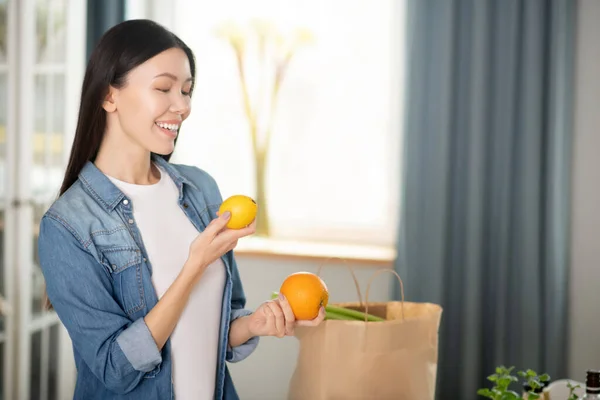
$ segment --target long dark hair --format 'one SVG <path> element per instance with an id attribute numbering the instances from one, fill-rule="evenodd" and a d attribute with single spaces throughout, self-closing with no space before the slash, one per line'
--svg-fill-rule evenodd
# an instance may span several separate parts
<path id="1" fill-rule="evenodd" d="M 97 44 L 88 62 L 82 86 L 77 126 L 68 164 L 60 190 L 59 196 L 66 192 L 78 178 L 80 172 L 87 162 L 95 160 L 106 129 L 106 113 L 102 106 L 110 86 L 117 88 L 124 87 L 129 72 L 146 61 L 164 51 L 173 48 L 178 48 L 184 51 L 188 58 L 192 76 L 192 86 L 195 78 L 195 59 L 192 51 L 180 38 L 154 21 L 142 19 L 126 21 L 118 24 L 106 31 Z M 45 306 L 47 310 L 53 308 L 44 290 Z M 169 162 L 171 154 L 161 156 Z"/>

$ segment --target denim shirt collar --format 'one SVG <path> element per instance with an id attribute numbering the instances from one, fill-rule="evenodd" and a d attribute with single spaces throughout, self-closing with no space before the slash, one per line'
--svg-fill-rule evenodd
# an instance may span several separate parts
<path id="1" fill-rule="evenodd" d="M 79 175 L 79 178 L 86 190 L 108 211 L 112 211 L 126 195 L 115 186 L 105 174 L 97 168 L 93 162 L 87 161 Z M 152 156 L 152 161 L 166 171 L 179 189 L 179 198 L 183 198 L 183 185 L 185 184 L 197 190 L 197 188 L 191 181 L 181 174 L 174 168 L 164 158 L 153 153 Z"/>

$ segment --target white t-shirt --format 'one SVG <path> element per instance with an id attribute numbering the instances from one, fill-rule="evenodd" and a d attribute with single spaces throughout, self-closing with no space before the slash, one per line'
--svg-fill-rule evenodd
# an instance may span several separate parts
<path id="1" fill-rule="evenodd" d="M 179 321 L 171 336 L 175 399 L 180 400 L 194 400 L 213 399 L 214 395 L 222 302 L 225 278 L 223 261 L 219 259 L 209 266 L 193 290 Z M 128 183 L 109 177 L 116 186 L 131 199 L 134 218 L 139 229 L 152 267 L 152 278 L 153 284 L 160 299 L 176 278 L 188 257 L 190 245 L 199 233 L 178 204 L 179 191 L 167 172 L 159 168 L 162 177 L 158 183 L 150 185 L 139 185 Z"/>

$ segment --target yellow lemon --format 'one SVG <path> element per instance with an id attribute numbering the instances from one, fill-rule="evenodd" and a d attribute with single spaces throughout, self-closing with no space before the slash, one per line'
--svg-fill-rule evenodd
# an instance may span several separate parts
<path id="1" fill-rule="evenodd" d="M 219 215 L 222 215 L 226 211 L 230 211 L 231 216 L 228 222 L 227 227 L 231 229 L 240 229 L 247 226 L 252 223 L 256 216 L 258 207 L 255 201 L 250 197 L 242 195 L 233 195 L 225 200 L 221 205 L 219 209 Z"/>

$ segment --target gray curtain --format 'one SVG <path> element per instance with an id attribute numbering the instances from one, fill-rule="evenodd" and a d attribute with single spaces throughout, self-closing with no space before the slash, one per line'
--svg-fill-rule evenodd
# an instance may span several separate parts
<path id="1" fill-rule="evenodd" d="M 405 90 L 407 103 L 403 164 L 402 207 L 396 268 L 404 280 L 407 300 L 434 302 L 443 305 L 437 399 L 476 399 L 476 389 L 490 385 L 485 379 L 499 365 L 512 365 L 548 373 L 555 379 L 566 377 L 569 225 L 570 171 L 574 42 L 576 2 L 569 0 L 408 0 L 408 76 Z"/>
<path id="2" fill-rule="evenodd" d="M 88 60 L 97 42 L 106 31 L 113 26 L 125 20 L 125 10 L 126 0 L 87 0 L 87 53 L 86 60 Z"/>

